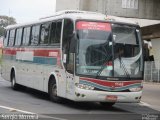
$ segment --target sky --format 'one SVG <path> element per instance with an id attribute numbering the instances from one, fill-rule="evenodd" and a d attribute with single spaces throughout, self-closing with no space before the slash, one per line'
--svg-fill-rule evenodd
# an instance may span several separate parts
<path id="1" fill-rule="evenodd" d="M 52 15 L 55 12 L 56 0 L 0 0 L 0 15 L 5 15 L 13 17 L 16 19 L 17 23 L 21 23 L 37 20 L 40 18 Z"/>

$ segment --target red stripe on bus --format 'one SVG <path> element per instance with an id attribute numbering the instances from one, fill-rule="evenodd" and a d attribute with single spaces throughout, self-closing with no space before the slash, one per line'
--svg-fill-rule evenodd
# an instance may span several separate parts
<path id="1" fill-rule="evenodd" d="M 92 82 L 100 85 L 112 87 L 121 87 L 134 84 L 138 83 L 142 83 L 142 80 L 138 80 L 126 81 L 106 81 L 98 79 L 91 78 L 87 78 L 81 77 L 80 80 L 84 80 Z"/>
<path id="2" fill-rule="evenodd" d="M 34 50 L 34 56 L 39 56 L 52 57 L 57 57 L 59 53 L 59 50 Z"/>
<path id="3" fill-rule="evenodd" d="M 33 51 L 34 52 L 34 56 L 38 56 L 49 57 L 58 57 L 59 53 L 60 55 L 60 50 L 58 49 L 53 50 L 49 50 L 37 49 L 38 50 L 34 49 L 30 49 L 26 48 L 28 49 L 22 48 L 14 48 L 16 49 L 10 48 L 5 48 L 7 49 L 3 49 L 3 54 L 16 55 L 17 50 L 18 51 L 21 52 L 19 51 L 24 52 L 24 51 L 28 52 Z"/>

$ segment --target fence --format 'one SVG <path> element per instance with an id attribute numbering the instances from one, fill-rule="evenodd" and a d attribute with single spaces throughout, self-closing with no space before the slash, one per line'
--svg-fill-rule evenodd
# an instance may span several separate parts
<path id="1" fill-rule="evenodd" d="M 160 83 L 160 61 L 147 61 L 146 63 L 145 61 L 144 72 L 144 81 L 147 82 L 153 82 Z"/>

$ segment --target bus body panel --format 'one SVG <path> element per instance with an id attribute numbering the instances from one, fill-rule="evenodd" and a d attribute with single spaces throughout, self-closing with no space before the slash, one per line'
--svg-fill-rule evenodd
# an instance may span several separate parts
<path id="1" fill-rule="evenodd" d="M 12 67 L 14 69 L 16 78 L 16 82 L 21 85 L 22 85 L 42 91 L 47 92 L 48 92 L 48 87 L 49 77 L 53 74 L 56 79 L 56 81 L 58 89 L 58 95 L 62 97 L 65 97 L 66 89 L 65 90 L 66 86 L 65 80 L 66 80 L 65 70 L 63 69 L 58 68 L 57 63 L 57 58 L 59 53 L 60 55 L 60 50 L 51 48 L 47 49 L 47 50 L 43 48 L 19 48 L 15 49 L 11 48 L 5 48 L 3 51 L 3 66 L 2 77 L 6 80 L 10 81 L 10 76 Z M 61 84 L 61 87 L 58 86 L 58 84 Z M 54 72 L 56 71 L 60 71 L 58 73 Z M 63 87 L 65 89 L 60 89 Z"/>

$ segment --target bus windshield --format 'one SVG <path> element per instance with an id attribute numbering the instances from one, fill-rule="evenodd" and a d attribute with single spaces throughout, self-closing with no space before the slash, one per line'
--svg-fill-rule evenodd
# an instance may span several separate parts
<path id="1" fill-rule="evenodd" d="M 142 45 L 140 39 L 140 35 L 139 31 L 136 27 L 124 25 L 112 24 L 112 29 L 114 45 L 114 76 L 117 77 L 126 77 L 124 76 L 135 78 L 133 77 L 138 78 L 142 77 L 143 64 L 142 61 Z"/>
<path id="2" fill-rule="evenodd" d="M 78 21 L 76 25 L 78 42 L 77 41 L 76 60 L 76 73 L 82 75 L 88 75 L 98 77 L 125 77 L 129 78 L 134 77 L 138 78 L 142 77 L 142 50 L 140 42 L 140 38 L 137 31 L 136 27 L 114 24 L 104 22 L 94 22 Z"/>

